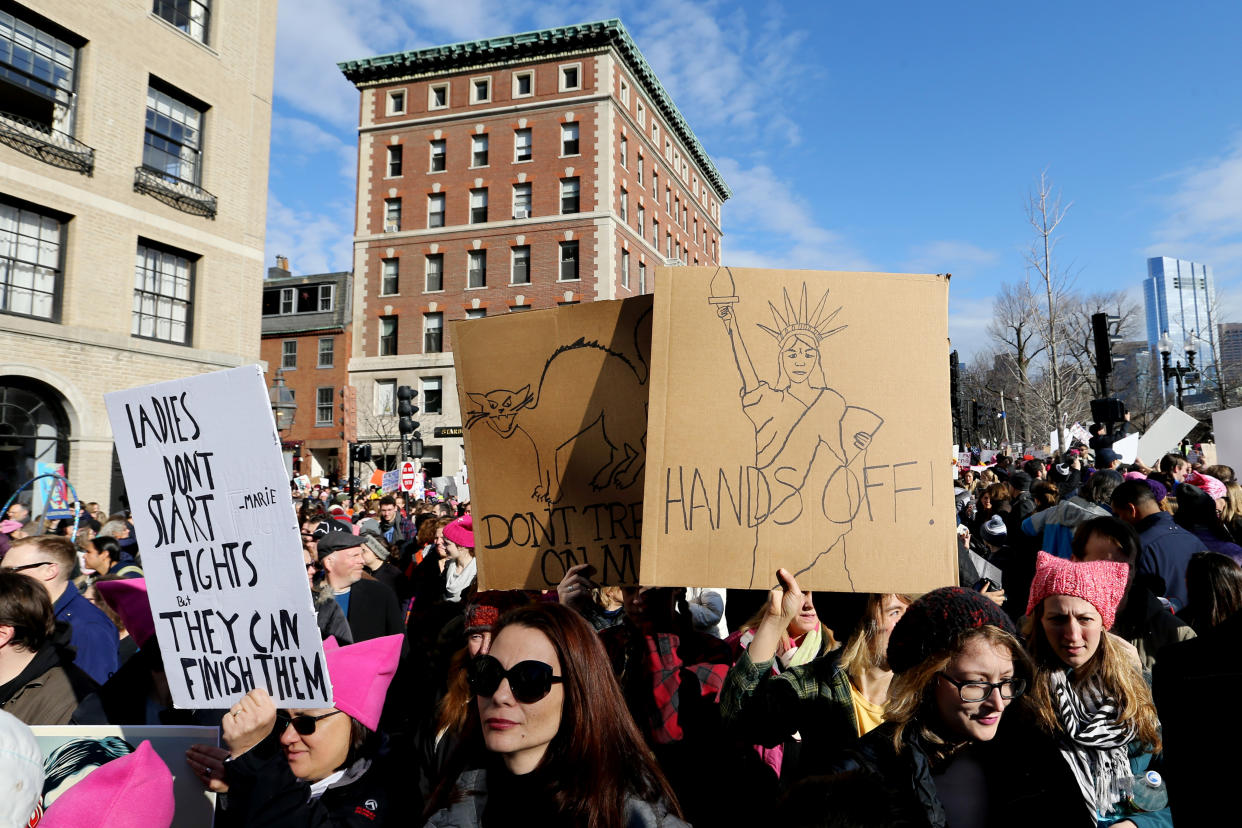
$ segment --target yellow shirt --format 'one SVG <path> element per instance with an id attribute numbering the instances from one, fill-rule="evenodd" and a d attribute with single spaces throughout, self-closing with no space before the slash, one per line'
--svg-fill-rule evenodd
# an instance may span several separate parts
<path id="1" fill-rule="evenodd" d="M 859 731 L 858 736 L 862 736 L 879 725 L 884 721 L 884 705 L 871 702 L 861 693 L 851 680 L 850 685 L 850 694 Z"/>

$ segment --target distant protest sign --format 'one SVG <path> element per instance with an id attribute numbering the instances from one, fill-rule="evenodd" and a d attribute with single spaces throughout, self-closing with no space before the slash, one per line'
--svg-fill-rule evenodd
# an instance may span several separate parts
<path id="1" fill-rule="evenodd" d="M 774 584 L 778 566 L 799 574 L 803 587 L 836 591 L 919 592 L 957 582 L 952 473 L 941 453 L 951 434 L 947 326 L 948 276 L 680 267 L 657 273 L 641 584 L 761 588 Z"/>
<path id="2" fill-rule="evenodd" d="M 452 333 L 465 442 L 480 588 L 546 588 L 556 585 L 572 565 L 593 563 L 596 580 L 606 584 L 637 584 L 642 517 L 652 299 L 648 296 L 453 323 Z"/>
<path id="3" fill-rule="evenodd" d="M 1236 469 L 1242 469 L 1242 406 L 1216 412 L 1212 415 L 1217 463 L 1228 465 Z"/>
<path id="4" fill-rule="evenodd" d="M 105 398 L 141 548 L 153 616 L 174 705 L 180 708 L 226 708 L 256 686 L 266 689 L 278 705 L 303 708 L 331 707 L 332 695 L 302 556 L 299 530 L 264 378 L 259 366 L 249 366 L 107 394 Z"/>
<path id="5" fill-rule="evenodd" d="M 1174 406 L 1169 406 L 1166 410 L 1139 438 L 1137 449 L 1137 457 L 1150 465 L 1155 466 L 1164 454 L 1176 450 L 1180 441 L 1190 433 L 1199 421 Z"/>

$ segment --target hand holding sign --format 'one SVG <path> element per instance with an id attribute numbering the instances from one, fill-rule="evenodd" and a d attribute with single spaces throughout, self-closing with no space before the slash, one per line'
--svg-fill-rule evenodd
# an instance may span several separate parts
<path id="1" fill-rule="evenodd" d="M 277 710 L 269 694 L 261 688 L 255 688 L 232 707 L 222 721 L 223 737 L 232 758 L 237 758 L 258 744 L 271 733 L 276 721 Z"/>
<path id="2" fill-rule="evenodd" d="M 797 617 L 802 610 L 806 600 L 806 595 L 800 588 L 794 575 L 782 567 L 776 573 L 779 584 L 770 591 L 765 614 L 761 621 L 748 650 L 752 662 L 757 664 L 771 659 L 776 655 L 782 639 L 791 622 Z"/>

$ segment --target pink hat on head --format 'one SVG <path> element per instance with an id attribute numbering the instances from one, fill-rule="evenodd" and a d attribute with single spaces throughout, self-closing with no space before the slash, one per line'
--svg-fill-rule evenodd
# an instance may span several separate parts
<path id="1" fill-rule="evenodd" d="M 22 528 L 24 526 L 20 521 L 9 519 L 0 521 L 0 533 L 9 534 Z"/>
<path id="2" fill-rule="evenodd" d="M 1217 478 L 1205 475 L 1199 472 L 1192 472 L 1186 476 L 1184 482 L 1198 487 L 1214 499 L 1223 499 L 1227 497 L 1227 491 L 1225 485 Z"/>
<path id="3" fill-rule="evenodd" d="M 396 671 L 404 638 L 400 633 L 341 647 L 332 636 L 324 642 L 325 658 L 333 689 L 334 706 L 360 722 L 372 731 L 377 730 L 387 691 Z"/>
<path id="4" fill-rule="evenodd" d="M 175 810 L 172 775 L 164 761 L 153 750 L 149 741 L 143 741 L 134 753 L 114 759 L 94 769 L 55 800 L 38 824 L 44 828 L 77 828 L 88 825 L 98 828 L 168 828 L 172 823 Z"/>
<path id="5" fill-rule="evenodd" d="M 475 545 L 471 514 L 465 514 L 451 522 L 443 531 L 444 537 L 459 546 L 473 549 Z"/>
<path id="6" fill-rule="evenodd" d="M 1036 569 L 1025 614 L 1030 615 L 1034 608 L 1049 595 L 1066 595 L 1080 598 L 1087 601 L 1099 612 L 1105 629 L 1111 629 L 1114 623 L 1117 608 L 1125 592 L 1129 568 L 1128 564 L 1110 561 L 1077 562 L 1060 558 L 1039 550 Z"/>
<path id="7" fill-rule="evenodd" d="M 96 582 L 95 586 L 102 598 L 108 602 L 120 617 L 126 629 L 139 647 L 145 646 L 150 639 L 155 636 L 155 626 L 151 609 L 145 578 L 126 579 Z"/>
<path id="8" fill-rule="evenodd" d="M 1147 476 L 1141 472 L 1131 471 L 1132 472 L 1127 472 L 1122 476 L 1126 480 L 1146 480 Z"/>

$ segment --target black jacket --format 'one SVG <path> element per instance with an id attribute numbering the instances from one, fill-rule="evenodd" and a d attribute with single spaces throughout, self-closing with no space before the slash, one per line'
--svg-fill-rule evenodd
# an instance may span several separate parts
<path id="1" fill-rule="evenodd" d="M 391 589 L 380 582 L 364 578 L 351 585 L 347 618 L 355 643 L 384 636 L 406 632 L 395 593 Z"/>

